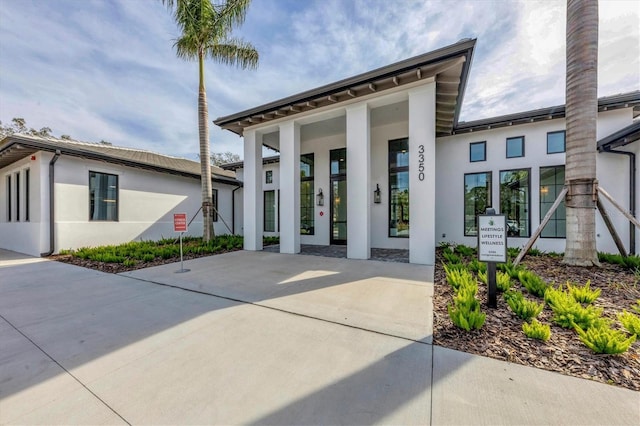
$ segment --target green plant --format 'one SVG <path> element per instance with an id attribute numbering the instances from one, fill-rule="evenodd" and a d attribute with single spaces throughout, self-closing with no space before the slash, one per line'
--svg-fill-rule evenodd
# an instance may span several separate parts
<path id="1" fill-rule="evenodd" d="M 637 336 L 640 336 L 640 318 L 632 313 L 623 310 L 623 312 L 618 314 L 618 318 L 624 327 L 628 332 Z"/>
<path id="2" fill-rule="evenodd" d="M 458 290 L 462 287 L 471 287 L 475 286 L 477 289 L 477 283 L 474 278 L 471 272 L 469 272 L 466 268 L 462 269 L 458 269 L 457 267 L 452 267 L 452 265 L 444 265 L 444 268 L 446 275 L 447 282 L 452 286 L 454 290 Z"/>
<path id="3" fill-rule="evenodd" d="M 538 303 L 525 299 L 522 293 L 517 291 L 510 291 L 505 293 L 504 294 L 504 298 L 511 310 L 520 318 L 527 321 L 538 316 L 544 307 L 544 303 Z"/>
<path id="4" fill-rule="evenodd" d="M 543 297 L 548 286 L 538 275 L 531 271 L 524 270 L 518 272 L 518 278 L 522 285 L 526 288 L 528 292 L 534 295 L 539 297 Z"/>
<path id="5" fill-rule="evenodd" d="M 562 327 L 567 328 L 574 328 L 576 325 L 584 329 L 594 326 L 603 325 L 607 322 L 601 317 L 603 309 L 595 307 L 591 305 L 584 307 L 573 298 L 567 291 L 563 291 L 562 286 L 560 286 L 556 289 L 551 287 L 546 290 L 544 297 L 545 301 L 550 307 L 554 313 L 553 321 Z"/>
<path id="6" fill-rule="evenodd" d="M 599 296 L 601 292 L 601 289 L 591 290 L 590 287 L 590 279 L 585 285 L 581 287 L 573 285 L 568 282 L 566 284 L 567 290 L 576 302 L 590 304 L 594 302 Z"/>
<path id="7" fill-rule="evenodd" d="M 136 265 L 136 260 L 132 259 L 126 259 L 122 262 L 124 266 L 131 267 Z"/>
<path id="8" fill-rule="evenodd" d="M 446 261 L 451 264 L 461 264 L 461 257 L 452 252 L 443 252 L 443 256 Z"/>
<path id="9" fill-rule="evenodd" d="M 477 259 L 473 259 L 467 266 L 469 270 L 477 273 L 481 272 L 486 273 L 487 268 L 487 264 L 483 262 L 478 261 Z"/>
<path id="10" fill-rule="evenodd" d="M 465 256 L 469 257 L 474 255 L 476 250 L 474 248 L 470 247 L 460 244 L 455 247 L 455 252 L 461 255 L 461 256 Z"/>
<path id="11" fill-rule="evenodd" d="M 545 341 L 549 340 L 550 336 L 550 327 L 548 324 L 544 324 L 535 319 L 534 319 L 529 323 L 524 321 L 522 328 L 524 333 L 527 337 L 540 340 Z"/>
<path id="12" fill-rule="evenodd" d="M 533 256 L 540 256 L 544 253 L 542 251 L 534 247 L 533 247 L 529 249 L 528 254 L 528 255 Z"/>
<path id="13" fill-rule="evenodd" d="M 511 278 L 509 274 L 504 272 L 498 271 L 496 275 L 496 284 L 498 291 L 504 292 L 509 291 L 510 288 L 512 283 L 510 278 Z"/>
<path id="14" fill-rule="evenodd" d="M 636 313 L 640 314 L 640 299 L 637 299 L 635 304 L 631 306 L 631 309 L 635 311 Z"/>
<path id="15" fill-rule="evenodd" d="M 521 271 L 525 271 L 526 269 L 525 267 L 520 265 L 515 266 L 510 262 L 506 262 L 508 263 L 500 263 L 497 265 L 497 269 L 506 273 L 512 278 L 514 279 L 518 279 L 518 273 Z"/>
<path id="16" fill-rule="evenodd" d="M 511 258 L 515 259 L 518 255 L 521 249 L 516 247 L 508 247 L 507 250 L 508 257 Z"/>
<path id="17" fill-rule="evenodd" d="M 617 264 L 627 269 L 635 270 L 640 268 L 640 256 L 634 255 L 630 255 L 625 257 L 619 254 L 602 253 L 598 253 L 598 259 L 602 262 Z"/>
<path id="18" fill-rule="evenodd" d="M 609 326 L 601 323 L 600 325 L 588 328 L 586 331 L 581 327 L 577 325 L 575 327 L 581 341 L 595 353 L 608 354 L 618 354 L 627 351 L 636 339 L 635 334 L 628 338 L 623 332 L 613 329 Z"/>
<path id="19" fill-rule="evenodd" d="M 480 329 L 484 323 L 486 318 L 486 314 L 481 312 L 479 302 L 475 297 L 475 293 L 469 288 L 462 288 L 454 297 L 454 301 L 453 305 L 448 305 L 448 313 L 454 325 L 467 331 L 474 329 Z"/>

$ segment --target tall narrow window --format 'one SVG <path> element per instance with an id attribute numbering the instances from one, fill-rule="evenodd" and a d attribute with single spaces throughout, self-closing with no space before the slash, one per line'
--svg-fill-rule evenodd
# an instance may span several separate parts
<path id="1" fill-rule="evenodd" d="M 470 146 L 470 162 L 486 161 L 486 141 L 481 141 L 483 142 L 478 142 L 470 143 L 469 148 Z"/>
<path id="2" fill-rule="evenodd" d="M 562 190 L 564 185 L 565 175 L 565 170 L 564 166 L 557 166 L 553 167 L 544 167 L 540 168 L 540 216 L 541 220 L 546 216 L 557 197 Z M 566 214 L 564 201 L 562 201 L 541 233 L 541 238 L 566 238 Z"/>
<path id="3" fill-rule="evenodd" d="M 511 158 L 522 157 L 525 155 L 524 136 L 517 137 L 506 138 L 506 158 Z"/>
<path id="4" fill-rule="evenodd" d="M 393 140 L 389 141 L 389 237 L 400 237 L 405 238 L 409 237 L 409 166 L 408 139 L 403 139 Z"/>
<path id="5" fill-rule="evenodd" d="M 12 221 L 12 185 L 11 176 L 7 174 L 6 179 L 6 186 L 7 208 L 7 220 L 8 222 Z"/>
<path id="6" fill-rule="evenodd" d="M 547 133 L 547 153 L 550 154 L 557 153 L 561 153 L 565 152 L 566 147 L 565 146 L 565 131 L 556 131 Z"/>
<path id="7" fill-rule="evenodd" d="M 486 209 L 492 205 L 492 172 L 481 172 L 483 173 L 464 174 L 464 236 L 476 236 L 478 231 L 477 215 L 485 213 Z"/>
<path id="8" fill-rule="evenodd" d="M 529 169 L 500 171 L 500 208 L 502 213 L 506 215 L 507 225 L 507 235 L 510 237 L 529 237 L 530 233 L 530 176 Z"/>
<path id="9" fill-rule="evenodd" d="M 267 170 L 265 173 L 265 183 L 268 184 L 272 184 L 273 182 L 273 171 L 271 170 Z"/>
<path id="10" fill-rule="evenodd" d="M 212 189 L 212 203 L 214 208 L 212 214 L 213 212 L 213 222 L 217 222 L 218 220 L 218 190 L 216 189 Z"/>
<path id="11" fill-rule="evenodd" d="M 270 190 L 268 191 L 264 191 L 264 232 L 275 232 L 276 215 L 275 194 L 275 190 Z"/>
<path id="12" fill-rule="evenodd" d="M 89 218 L 92 221 L 118 221 L 118 176 L 110 174 L 89 171 L 89 209 L 90 207 Z"/>
<path id="13" fill-rule="evenodd" d="M 20 221 L 20 190 L 20 172 L 15 173 L 15 192 L 16 202 L 15 200 L 16 208 L 16 215 L 15 219 L 16 221 Z"/>
<path id="14" fill-rule="evenodd" d="M 25 221 L 30 221 L 30 169 L 26 169 L 25 172 L 25 180 L 24 184 L 25 190 Z"/>
<path id="15" fill-rule="evenodd" d="M 300 190 L 300 233 L 303 235 L 314 235 L 315 196 L 314 191 L 314 153 L 301 155 L 300 170 L 301 189 Z"/>

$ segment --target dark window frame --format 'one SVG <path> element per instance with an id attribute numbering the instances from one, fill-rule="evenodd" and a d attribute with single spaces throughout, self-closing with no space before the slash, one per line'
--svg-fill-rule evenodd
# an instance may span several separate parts
<path id="1" fill-rule="evenodd" d="M 302 168 L 303 158 L 310 158 L 312 166 L 312 173 L 308 176 L 303 177 L 301 172 L 300 181 L 300 190 L 302 190 L 302 184 L 304 182 L 309 183 L 310 181 L 312 190 L 311 193 L 311 207 L 305 207 L 311 211 L 311 219 L 310 221 L 311 225 L 307 233 L 302 233 L 302 212 L 303 206 L 301 201 L 300 206 L 300 230 L 299 228 L 300 235 L 315 235 L 315 153 L 309 153 L 300 155 L 300 161 Z M 309 220 L 305 224 L 309 227 Z M 302 191 L 301 192 L 301 200 L 302 198 Z"/>
<path id="2" fill-rule="evenodd" d="M 28 168 L 24 170 L 25 174 L 25 179 L 24 183 L 25 191 L 25 221 L 29 222 L 30 220 L 30 169 Z"/>
<path id="3" fill-rule="evenodd" d="M 559 130 L 561 131 L 557 131 L 547 132 L 546 146 L 547 148 L 547 154 L 551 154 L 564 153 L 566 152 L 566 130 Z M 549 136 L 555 134 L 563 134 L 563 150 L 561 151 L 550 151 L 549 148 Z"/>
<path id="4" fill-rule="evenodd" d="M 525 137 L 523 134 L 522 136 L 518 136 L 510 137 L 506 138 L 505 149 L 506 159 L 512 158 L 518 158 L 525 157 Z M 520 139 L 521 141 L 521 155 L 509 155 L 509 141 L 512 140 L 517 140 Z"/>
<path id="5" fill-rule="evenodd" d="M 473 163 L 474 162 L 480 162 L 487 161 L 487 150 L 486 146 L 487 142 L 485 141 L 481 141 L 477 142 L 471 142 L 469 145 L 469 161 Z M 474 160 L 472 154 L 472 147 L 479 145 L 483 146 L 483 155 L 482 159 L 480 159 Z"/>
<path id="6" fill-rule="evenodd" d="M 518 168 L 514 169 L 508 169 L 500 170 L 498 174 L 499 191 L 498 198 L 500 213 L 505 215 L 508 222 L 508 213 L 503 212 L 502 199 L 502 183 L 501 176 L 503 172 L 510 172 L 527 171 L 528 175 L 527 182 L 528 193 L 527 202 L 527 231 L 526 235 L 520 236 L 509 236 L 507 232 L 507 238 L 530 238 L 531 234 L 531 168 Z"/>
<path id="7" fill-rule="evenodd" d="M 7 222 L 11 222 L 12 220 L 12 183 L 11 174 L 6 175 L 6 185 L 7 207 Z"/>
<path id="8" fill-rule="evenodd" d="M 212 218 L 213 223 L 218 222 L 219 218 L 218 211 L 218 198 L 219 192 L 218 194 L 218 189 L 212 189 L 212 204 L 214 208 L 212 212 L 213 220 Z"/>
<path id="9" fill-rule="evenodd" d="M 21 172 L 19 171 L 15 173 L 15 198 L 16 213 L 15 217 L 17 222 L 20 222 L 20 212 L 21 214 L 20 207 L 20 192 L 21 188 L 20 187 L 20 183 L 21 179 L 20 178 Z"/>
<path id="10" fill-rule="evenodd" d="M 408 138 L 399 138 L 388 141 L 388 165 L 388 207 L 387 211 L 388 213 L 388 238 L 410 238 L 410 215 L 409 218 L 409 226 L 407 235 L 391 235 L 392 226 L 391 228 L 392 206 L 392 193 L 391 176 L 395 173 L 400 173 L 409 172 L 409 165 L 391 167 L 391 156 L 392 152 L 398 152 L 390 150 L 392 143 L 397 143 L 406 142 L 406 152 L 409 153 Z M 409 209 L 410 199 L 407 205 L 407 210 Z M 410 198 L 410 191 L 409 196 Z"/>
<path id="11" fill-rule="evenodd" d="M 564 164 L 552 166 L 543 166 L 539 167 L 539 216 L 539 220 L 541 223 L 544 216 L 542 213 L 542 206 L 543 208 L 542 198 L 540 194 L 543 185 L 541 184 L 542 180 L 542 173 L 543 169 L 554 169 L 563 168 L 566 174 L 566 168 Z M 540 234 L 539 238 L 550 239 L 566 239 L 566 210 L 565 212 L 565 236 L 557 236 L 557 227 L 555 232 L 556 236 L 543 236 L 544 230 Z M 552 217 L 549 222 L 545 228 L 546 229 L 552 221 L 558 221 L 559 219 Z M 554 215 L 558 215 L 558 210 L 555 211 Z M 555 184 L 557 186 L 565 186 L 561 185 Z M 564 203 L 564 200 L 561 202 Z"/>
<path id="12" fill-rule="evenodd" d="M 273 170 L 269 170 L 265 171 L 265 184 L 272 184 L 273 182 Z"/>
<path id="13" fill-rule="evenodd" d="M 488 190 L 487 204 L 484 209 L 491 208 L 493 204 L 493 171 L 481 171 L 479 172 L 475 172 L 465 173 L 463 177 L 463 235 L 466 237 L 477 237 L 477 229 L 478 225 L 477 220 L 477 214 L 475 223 L 476 227 L 476 233 L 467 233 L 466 212 L 466 177 L 476 175 L 484 175 L 488 176 L 489 185 L 487 186 Z M 481 212 L 482 215 L 486 212 Z"/>
<path id="14" fill-rule="evenodd" d="M 264 190 L 263 193 L 263 232 L 276 232 L 276 214 L 277 210 L 276 201 L 276 195 L 275 190 Z M 273 229 L 267 229 L 267 194 L 269 193 L 273 195 L 273 206 L 274 210 L 273 219 Z"/>
<path id="15" fill-rule="evenodd" d="M 119 193 L 119 175 L 116 174 L 89 170 L 88 176 L 89 176 L 88 182 L 89 194 L 89 222 L 119 222 L 119 210 L 120 206 Z M 91 202 L 92 204 L 91 195 L 92 190 L 91 185 L 91 174 L 112 176 L 116 178 L 115 185 L 116 186 L 115 193 L 116 198 L 115 199 L 115 218 L 109 219 L 92 219 Z M 95 199 L 94 204 L 95 206 Z"/>

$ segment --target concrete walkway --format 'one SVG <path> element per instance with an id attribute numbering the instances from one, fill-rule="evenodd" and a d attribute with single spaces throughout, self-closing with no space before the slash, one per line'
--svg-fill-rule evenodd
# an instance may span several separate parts
<path id="1" fill-rule="evenodd" d="M 167 265 L 120 275 L 112 275 L 0 250 L 0 424 L 348 424 L 640 424 L 640 393 L 454 351 L 431 345 L 431 268 L 408 265 L 262 253 L 239 252 L 184 262 L 191 272 L 176 274 L 179 265 Z"/>

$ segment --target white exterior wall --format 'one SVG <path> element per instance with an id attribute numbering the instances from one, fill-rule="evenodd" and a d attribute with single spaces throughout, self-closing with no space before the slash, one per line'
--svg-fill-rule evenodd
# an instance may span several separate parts
<path id="1" fill-rule="evenodd" d="M 190 221 L 201 205 L 200 182 L 196 179 L 143 170 L 109 163 L 88 160 L 62 155 L 55 164 L 55 251 L 91 246 L 121 243 L 136 240 L 155 240 L 176 235 L 173 231 L 173 213 L 186 213 Z M 0 247 L 33 255 L 38 255 L 49 250 L 49 215 L 48 164 L 54 154 L 39 152 L 36 156 L 38 166 L 26 159 L 0 171 L 0 176 L 5 176 L 8 171 L 27 166 L 31 167 L 31 221 L 27 223 L 6 222 L 6 205 L 0 217 Z M 89 221 L 89 171 L 118 175 L 118 221 Z M 218 214 L 232 227 L 231 185 L 213 183 L 213 188 L 218 190 Z M 197 236 L 202 234 L 202 214 L 198 213 L 187 234 Z M 214 224 L 216 234 L 231 234 L 220 218 Z M 0 200 L 5 200 L 5 185 L 4 180 Z"/>
<path id="2" fill-rule="evenodd" d="M 436 162 L 436 236 L 438 242 L 454 242 L 474 246 L 478 243 L 476 237 L 464 237 L 464 173 L 492 172 L 492 205 L 499 213 L 499 173 L 503 170 L 530 168 L 530 205 L 531 235 L 540 223 L 539 187 L 540 167 L 565 165 L 565 153 L 546 154 L 546 138 L 548 132 L 565 130 L 565 119 L 555 119 L 546 121 L 470 133 L 437 139 Z M 619 202 L 628 209 L 629 190 L 628 179 L 628 157 L 600 152 L 597 156 L 597 173 L 600 184 Z M 600 113 L 598 120 L 598 140 L 632 123 L 632 112 L 630 108 Z M 597 212 L 597 243 L 599 252 L 618 252 L 600 216 Z M 506 158 L 506 137 L 525 136 L 525 157 Z M 627 249 L 629 242 L 628 221 L 611 206 L 607 205 L 607 210 Z M 565 238 L 539 238 L 534 246 L 545 251 L 565 252 Z M 469 143 L 486 141 L 486 161 L 471 163 L 469 159 Z M 508 246 L 522 247 L 529 238 L 508 237 Z M 626 147 L 631 150 L 637 142 Z"/>

